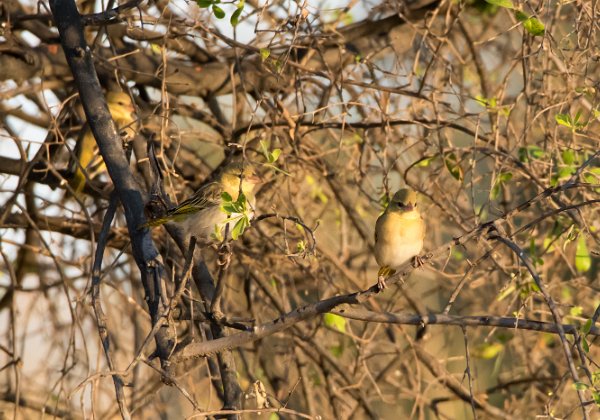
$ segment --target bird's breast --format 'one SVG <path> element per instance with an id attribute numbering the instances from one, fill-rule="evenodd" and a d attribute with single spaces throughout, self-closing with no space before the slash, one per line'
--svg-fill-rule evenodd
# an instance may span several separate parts
<path id="1" fill-rule="evenodd" d="M 380 267 L 387 266 L 392 268 L 396 268 L 421 252 L 423 246 L 424 232 L 424 223 L 422 218 L 418 214 L 412 215 L 389 213 L 380 217 L 377 223 L 378 236 L 375 245 L 375 257 Z"/>

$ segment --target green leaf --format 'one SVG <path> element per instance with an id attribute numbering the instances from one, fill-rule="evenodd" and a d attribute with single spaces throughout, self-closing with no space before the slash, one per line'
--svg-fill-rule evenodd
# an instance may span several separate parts
<path id="1" fill-rule="evenodd" d="M 574 317 L 579 317 L 583 312 L 583 308 L 580 306 L 575 306 L 570 309 L 570 315 Z"/>
<path id="2" fill-rule="evenodd" d="M 211 0 L 196 0 L 197 5 L 201 8 L 206 8 L 210 7 L 213 3 L 213 1 Z"/>
<path id="3" fill-rule="evenodd" d="M 510 286 L 501 291 L 497 297 L 496 300 L 499 302 L 503 300 L 507 297 L 511 295 L 515 290 L 516 289 L 514 285 L 510 285 Z"/>
<path id="4" fill-rule="evenodd" d="M 600 180 L 600 167 L 595 167 L 587 169 L 584 173 L 583 177 L 585 181 L 591 184 L 598 184 Z"/>
<path id="5" fill-rule="evenodd" d="M 277 148 L 278 149 L 274 149 L 270 154 L 270 160 L 269 158 L 270 163 L 273 163 L 278 160 L 279 157 L 282 151 L 281 149 Z"/>
<path id="6" fill-rule="evenodd" d="M 500 352 L 504 349 L 504 345 L 498 342 L 492 343 L 485 343 L 479 346 L 475 349 L 474 354 L 477 357 L 488 360 L 497 357 Z"/>
<path id="7" fill-rule="evenodd" d="M 566 149 L 561 153 L 563 161 L 566 165 L 570 165 L 574 163 L 576 159 L 576 155 L 573 149 Z"/>
<path id="8" fill-rule="evenodd" d="M 451 253 L 452 258 L 457 261 L 461 261 L 465 259 L 465 256 L 463 252 L 457 247 L 453 247 Z"/>
<path id="9" fill-rule="evenodd" d="M 504 183 L 509 181 L 512 179 L 513 175 L 511 172 L 501 172 L 498 177 L 499 180 Z"/>
<path id="10" fill-rule="evenodd" d="M 519 10 L 515 10 L 515 16 L 518 21 L 523 22 L 530 18 L 529 17 L 526 13 L 525 13 Z"/>
<path id="11" fill-rule="evenodd" d="M 452 176 L 454 178 L 460 182 L 463 178 L 463 172 L 461 167 L 458 162 L 457 156 L 453 153 L 447 153 L 444 158 L 445 163 L 446 167 Z"/>
<path id="12" fill-rule="evenodd" d="M 514 6 L 511 0 L 484 0 L 489 4 L 505 8 L 514 9 Z"/>
<path id="13" fill-rule="evenodd" d="M 270 56 L 270 50 L 264 48 L 260 48 L 260 55 L 263 62 Z"/>
<path id="14" fill-rule="evenodd" d="M 329 348 L 332 355 L 333 356 L 337 358 L 338 358 L 342 357 L 344 349 L 344 346 L 340 344 L 341 345 L 332 346 Z"/>
<path id="15" fill-rule="evenodd" d="M 489 198 L 492 200 L 496 200 L 499 195 L 501 188 L 501 186 L 499 182 L 495 182 L 491 190 L 490 191 Z"/>
<path id="16" fill-rule="evenodd" d="M 592 325 L 592 319 L 588 319 L 584 325 L 583 324 L 582 331 L 585 336 L 586 335 L 591 331 Z"/>
<path id="17" fill-rule="evenodd" d="M 536 18 L 534 17 L 530 17 L 532 18 L 529 18 L 523 22 L 523 26 L 527 31 L 529 33 L 534 36 L 540 36 L 544 35 L 545 31 L 545 27 L 543 23 Z"/>
<path id="18" fill-rule="evenodd" d="M 433 161 L 438 157 L 436 154 L 436 156 L 424 158 L 419 161 L 418 160 L 417 166 L 422 167 L 428 167 L 432 161 Z"/>
<path id="19" fill-rule="evenodd" d="M 213 5 L 212 8 L 214 14 L 216 18 L 221 19 L 223 19 L 225 16 L 225 12 L 219 7 L 215 5 Z"/>
<path id="20" fill-rule="evenodd" d="M 501 172 L 497 177 L 492 188 L 490 192 L 490 200 L 494 200 L 498 197 L 501 190 L 502 187 L 503 189 L 503 184 L 511 180 L 513 176 L 511 172 Z"/>
<path id="21" fill-rule="evenodd" d="M 327 313 L 323 315 L 323 319 L 326 326 L 327 326 L 343 333 L 346 332 L 346 319 L 336 314 L 331 313 Z"/>
<path id="22" fill-rule="evenodd" d="M 232 26 L 236 26 L 239 22 L 239 18 L 240 18 L 242 11 L 243 13 L 243 8 L 237 8 L 232 15 L 230 19 L 230 22 Z"/>
<path id="23" fill-rule="evenodd" d="M 487 108 L 496 108 L 497 106 L 497 99 L 496 97 L 488 98 L 484 97 L 481 95 L 476 95 L 475 100 L 481 104 L 483 106 Z"/>
<path id="24" fill-rule="evenodd" d="M 529 162 L 530 158 L 539 159 L 543 157 L 545 153 L 540 147 L 533 145 L 534 146 L 523 147 L 519 148 L 518 152 L 519 160 L 522 162 Z"/>
<path id="25" fill-rule="evenodd" d="M 236 223 L 233 228 L 231 234 L 232 240 L 236 240 L 243 234 L 245 230 L 249 225 L 249 221 L 247 217 L 246 216 L 242 216 Z"/>
<path id="26" fill-rule="evenodd" d="M 221 197 L 222 200 L 226 202 L 232 202 L 233 200 L 232 196 L 228 193 L 226 192 L 222 192 Z"/>
<path id="27" fill-rule="evenodd" d="M 568 166 L 570 167 L 565 167 L 559 168 L 557 175 L 559 180 L 562 179 L 568 178 L 576 172 L 576 167 L 572 166 Z"/>
<path id="28" fill-rule="evenodd" d="M 280 417 L 277 413 L 273 412 L 271 413 L 270 414 L 268 420 L 279 420 L 280 418 Z"/>
<path id="29" fill-rule="evenodd" d="M 585 390 L 589 388 L 589 385 L 586 384 L 582 382 L 577 382 L 573 384 L 574 389 L 579 390 Z"/>
<path id="30" fill-rule="evenodd" d="M 592 390 L 591 393 L 594 401 L 597 406 L 600 406 L 600 393 L 594 390 Z"/>
<path id="31" fill-rule="evenodd" d="M 583 336 L 582 338 L 582 344 L 583 350 L 587 353 L 589 353 L 589 345 L 587 341 Z"/>
<path id="32" fill-rule="evenodd" d="M 600 370 L 595 370 L 597 371 L 592 372 L 592 384 L 597 385 L 600 381 Z"/>
<path id="33" fill-rule="evenodd" d="M 556 114 L 555 117 L 556 122 L 560 125 L 562 125 L 569 128 L 573 128 L 573 123 L 570 115 L 566 114 Z"/>
<path id="34" fill-rule="evenodd" d="M 590 270 L 592 261 L 587 247 L 585 236 L 581 234 L 578 240 L 576 249 L 575 264 L 576 268 L 579 273 L 584 273 Z"/>
<path id="35" fill-rule="evenodd" d="M 237 208 L 232 204 L 234 203 L 225 203 L 221 205 L 221 210 L 228 215 L 230 215 L 233 213 L 237 213 Z"/>
<path id="36" fill-rule="evenodd" d="M 240 193 L 237 202 L 243 207 L 241 208 L 245 210 L 247 201 L 245 194 L 242 191 L 242 193 Z"/>

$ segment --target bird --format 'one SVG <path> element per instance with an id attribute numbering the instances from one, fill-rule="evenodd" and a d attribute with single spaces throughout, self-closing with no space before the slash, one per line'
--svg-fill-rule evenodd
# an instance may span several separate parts
<path id="1" fill-rule="evenodd" d="M 177 223 L 185 233 L 196 238 L 197 243 L 206 246 L 223 240 L 226 225 L 228 233 L 227 239 L 236 239 L 235 227 L 239 221 L 243 220 L 246 225 L 241 228 L 242 232 L 254 215 L 255 196 L 254 189 L 260 181 L 253 168 L 238 162 L 228 164 L 220 173 L 216 180 L 205 184 L 190 197 L 175 207 L 168 210 L 164 216 L 153 218 L 139 227 L 142 228 L 159 226 L 169 222 Z M 243 196 L 240 201 L 240 190 Z"/>
<path id="2" fill-rule="evenodd" d="M 417 194 L 413 189 L 403 188 L 396 192 L 383 214 L 377 219 L 375 227 L 375 243 L 374 252 L 375 258 L 380 268 L 378 274 L 378 286 L 381 291 L 386 287 L 385 280 L 395 272 L 397 268 L 414 257 L 413 265 L 417 266 L 423 263 L 417 258 L 423 247 L 425 232 L 425 224 L 417 206 Z"/>
<path id="3" fill-rule="evenodd" d="M 107 169 L 101 157 L 94 137 L 89 127 L 75 148 L 75 154 L 79 163 L 73 162 L 76 167 L 74 175 L 70 182 L 76 196 L 79 196 L 85 187 L 86 179 L 86 172 L 88 179 L 92 179 Z M 124 92 L 119 92 L 111 91 L 106 94 L 107 105 L 116 124 L 120 128 L 127 128 L 127 135 L 133 135 L 133 128 L 129 126 L 135 121 L 135 110 L 130 96 Z"/>

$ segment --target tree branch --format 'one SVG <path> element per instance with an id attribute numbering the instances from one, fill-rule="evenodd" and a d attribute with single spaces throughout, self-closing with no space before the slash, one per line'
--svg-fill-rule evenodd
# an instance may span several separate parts
<path id="1" fill-rule="evenodd" d="M 159 321 L 161 261 L 148 229 L 137 229 L 145 220 L 142 193 L 131 172 L 116 127 L 109 110 L 95 70 L 91 50 L 85 41 L 81 17 L 73 0 L 53 0 L 50 4 L 59 33 L 66 59 L 71 69 L 90 128 L 96 140 L 120 201 L 123 207 L 131 240 L 133 255 L 140 271 L 152 322 L 154 325 Z M 167 334 L 167 329 L 163 328 L 156 335 L 157 350 L 164 368 L 168 372 L 168 359 L 172 343 Z"/>

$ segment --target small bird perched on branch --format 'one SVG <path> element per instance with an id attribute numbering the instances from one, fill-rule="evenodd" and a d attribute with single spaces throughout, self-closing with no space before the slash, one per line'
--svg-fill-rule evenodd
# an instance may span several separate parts
<path id="1" fill-rule="evenodd" d="M 375 228 L 375 257 L 380 269 L 378 273 L 378 285 L 381 291 L 385 286 L 385 280 L 395 272 L 397 268 L 420 253 L 422 249 L 425 235 L 425 225 L 422 217 L 417 208 L 417 193 L 411 189 L 404 188 L 397 191 L 383 214 L 377 220 Z M 418 260 L 414 261 L 419 264 Z"/>
<path id="2" fill-rule="evenodd" d="M 79 163 L 74 162 L 76 169 L 70 184 L 75 192 L 75 194 L 79 194 L 83 191 L 86 181 L 86 172 L 88 178 L 92 179 L 107 169 L 99 152 L 95 139 L 92 133 L 88 128 L 75 148 L 75 154 Z M 107 104 L 114 120 L 117 126 L 121 129 L 127 126 L 129 134 L 133 135 L 133 128 L 129 127 L 135 119 L 135 110 L 130 96 L 124 92 L 108 92 L 106 96 Z"/>
<path id="3" fill-rule="evenodd" d="M 254 188 L 260 181 L 251 167 L 240 163 L 233 163 L 226 166 L 219 175 L 217 180 L 206 184 L 196 191 L 192 196 L 175 207 L 167 211 L 166 215 L 152 219 L 139 227 L 141 228 L 158 226 L 170 222 L 176 223 L 183 229 L 185 233 L 195 237 L 198 243 L 203 246 L 222 241 L 227 227 L 229 238 L 237 239 L 249 225 L 252 218 L 255 200 L 254 193 Z"/>

